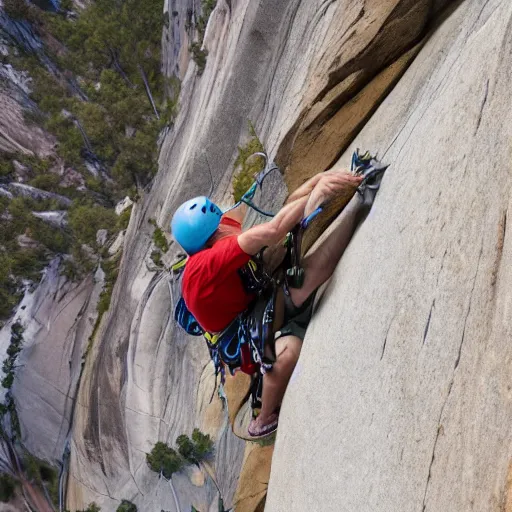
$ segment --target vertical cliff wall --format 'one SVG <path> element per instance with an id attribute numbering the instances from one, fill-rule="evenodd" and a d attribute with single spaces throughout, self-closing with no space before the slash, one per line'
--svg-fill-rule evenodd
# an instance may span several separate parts
<path id="1" fill-rule="evenodd" d="M 512 163 L 511 94 L 512 7 L 509 1 L 463 1 L 436 29 L 401 80 L 379 108 L 340 161 L 346 164 L 353 147 L 373 147 L 390 166 L 372 212 L 355 236 L 341 262 L 308 331 L 300 361 L 287 392 L 277 438 L 266 510 L 411 511 L 501 511 L 510 509 L 511 418 L 512 262 L 510 222 Z"/>
<path id="2" fill-rule="evenodd" d="M 80 508 L 94 499 L 106 510 L 114 510 L 121 498 L 131 499 L 142 509 L 162 507 L 169 511 L 179 509 L 169 486 L 146 468 L 145 455 L 158 439 L 172 444 L 177 436 L 197 426 L 210 430 L 217 442 L 214 469 L 226 506 L 231 506 L 245 446 L 228 432 L 219 402 L 206 406 L 204 390 L 214 383 L 205 347 L 196 340 L 185 339 L 174 327 L 172 319 L 172 295 L 167 274 L 155 268 L 150 259 L 153 226 L 147 222 L 152 217 L 165 229 L 175 208 L 185 198 L 213 191 L 215 200 L 229 202 L 233 163 L 238 145 L 246 140 L 248 119 L 271 154 L 286 168 L 285 178 L 292 189 L 311 175 L 332 165 L 403 74 L 418 51 L 445 2 L 382 1 L 330 2 L 289 0 L 277 3 L 269 0 L 229 2 L 220 0 L 211 16 L 204 42 L 209 54 L 204 72 L 199 76 L 196 65 L 190 61 L 182 84 L 178 119 L 162 145 L 159 172 L 152 187 L 135 206 L 127 233 L 121 269 L 109 313 L 105 317 L 87 361 L 78 400 L 73 434 L 68 509 Z M 200 511 L 216 504 L 216 488 L 208 478 L 201 480 L 196 473 L 185 472 L 173 478 L 178 502 L 184 508 L 194 504 Z M 287 192 L 280 180 L 271 189 L 269 204 L 277 208 Z M 170 263 L 176 248 L 172 246 L 165 262 Z M 375 149 L 376 141 L 369 141 L 369 147 Z"/>

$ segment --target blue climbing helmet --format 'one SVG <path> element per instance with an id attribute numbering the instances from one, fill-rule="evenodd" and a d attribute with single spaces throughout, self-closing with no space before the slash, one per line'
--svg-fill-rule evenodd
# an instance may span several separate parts
<path id="1" fill-rule="evenodd" d="M 217 229 L 220 223 L 222 212 L 219 207 L 208 198 L 204 196 L 200 196 L 185 202 L 178 208 L 173 216 L 171 223 L 171 230 L 173 235 L 176 240 L 189 255 L 191 255 L 203 249 L 207 241 Z"/>

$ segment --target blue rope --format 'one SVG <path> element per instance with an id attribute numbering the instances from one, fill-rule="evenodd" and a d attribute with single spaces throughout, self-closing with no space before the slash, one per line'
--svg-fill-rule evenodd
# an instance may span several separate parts
<path id="1" fill-rule="evenodd" d="M 247 205 L 261 215 L 268 217 L 275 217 L 274 213 L 265 211 L 261 209 L 252 202 L 253 199 L 258 187 L 262 188 L 264 179 L 272 172 L 279 169 L 275 163 L 272 162 L 262 170 L 256 177 L 252 185 L 251 186 L 237 203 L 223 212 L 224 214 L 238 207 L 243 203 Z M 263 157 L 268 160 L 268 156 L 263 153 L 256 153 L 250 156 L 258 155 Z"/>

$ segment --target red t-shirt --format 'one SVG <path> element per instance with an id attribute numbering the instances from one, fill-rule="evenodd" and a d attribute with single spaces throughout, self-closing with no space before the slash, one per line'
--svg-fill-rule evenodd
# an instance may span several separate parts
<path id="1" fill-rule="evenodd" d="M 225 237 L 218 241 L 210 248 L 204 249 L 188 258 L 185 269 L 182 282 L 182 293 L 187 307 L 194 316 L 204 330 L 211 332 L 219 332 L 226 328 L 236 317 L 240 313 L 246 309 L 254 297 L 245 292 L 238 271 L 252 258 L 240 248 L 237 238 L 241 230 L 240 224 L 232 219 L 222 217 L 221 224 L 232 226 L 235 234 Z"/>

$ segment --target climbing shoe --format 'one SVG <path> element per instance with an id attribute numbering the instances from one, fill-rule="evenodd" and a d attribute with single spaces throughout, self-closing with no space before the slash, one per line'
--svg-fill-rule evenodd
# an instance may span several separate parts
<path id="1" fill-rule="evenodd" d="M 371 167 L 362 172 L 363 180 L 356 191 L 362 196 L 365 206 L 371 206 L 379 189 L 384 173 L 388 166 L 384 165 L 373 159 Z"/>
<path id="2" fill-rule="evenodd" d="M 382 164 L 376 157 L 371 155 L 368 150 L 362 155 L 357 148 L 353 154 L 351 164 L 351 170 L 355 176 L 363 176 L 363 180 L 356 191 L 362 196 L 364 205 L 369 208 L 373 203 L 381 182 L 384 173 L 388 166 L 389 165 Z"/>

